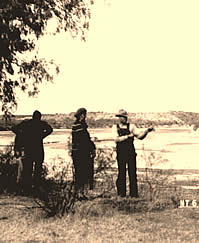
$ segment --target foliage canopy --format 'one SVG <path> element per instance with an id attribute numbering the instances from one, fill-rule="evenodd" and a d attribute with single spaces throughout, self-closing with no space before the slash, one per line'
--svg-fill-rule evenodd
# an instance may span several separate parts
<path id="1" fill-rule="evenodd" d="M 39 58 L 37 53 L 30 60 L 24 59 L 24 54 L 33 51 L 36 46 L 36 40 L 45 33 L 45 29 L 49 20 L 52 19 L 56 20 L 56 29 L 54 34 L 60 32 L 61 30 L 68 31 L 74 36 L 80 35 L 83 41 L 85 39 L 86 31 L 89 27 L 90 7 L 94 0 L 10 0 L 1 0 L 0 3 L 0 99 L 2 107 L 1 108 L 5 115 L 9 115 L 12 110 L 17 107 L 16 90 L 18 88 L 32 96 L 36 95 L 38 92 L 38 85 L 44 80 L 51 81 L 53 76 L 49 74 L 48 63 L 43 59 Z M 58 66 L 55 71 L 59 71 Z"/>

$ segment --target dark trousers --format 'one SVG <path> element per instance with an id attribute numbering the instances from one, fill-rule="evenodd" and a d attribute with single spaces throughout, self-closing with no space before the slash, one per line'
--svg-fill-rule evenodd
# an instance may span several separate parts
<path id="1" fill-rule="evenodd" d="M 94 188 L 94 159 L 90 158 L 89 161 L 88 176 L 88 183 L 91 190 Z"/>
<path id="2" fill-rule="evenodd" d="M 73 156 L 73 161 L 75 173 L 74 175 L 75 183 L 75 187 L 77 191 L 81 191 L 84 190 L 84 186 L 88 183 L 88 156 L 86 156 L 82 154 L 75 154 L 77 155 Z"/>
<path id="3" fill-rule="evenodd" d="M 129 195 L 132 197 L 138 197 L 137 177 L 136 170 L 136 154 L 134 154 L 128 155 L 119 153 L 117 154 L 118 170 L 118 179 L 117 177 L 116 183 L 117 191 L 118 195 L 123 197 L 126 196 L 126 164 L 128 167 L 129 185 Z"/>
<path id="4" fill-rule="evenodd" d="M 22 161 L 23 166 L 22 175 L 22 186 L 24 191 L 27 192 L 31 192 L 32 188 L 32 184 L 33 185 L 36 187 L 38 187 L 40 185 L 41 181 L 42 171 L 42 167 L 44 159 L 44 155 L 43 151 L 37 151 L 37 153 L 35 154 L 29 153 L 25 153 L 23 158 Z"/>
<path id="5" fill-rule="evenodd" d="M 73 162 L 75 173 L 74 177 L 75 181 L 75 187 L 77 191 L 83 191 L 85 187 L 85 186 L 89 185 L 90 189 L 93 189 L 93 180 L 94 168 L 93 159 L 91 159 L 89 154 L 80 153 L 73 153 Z"/>

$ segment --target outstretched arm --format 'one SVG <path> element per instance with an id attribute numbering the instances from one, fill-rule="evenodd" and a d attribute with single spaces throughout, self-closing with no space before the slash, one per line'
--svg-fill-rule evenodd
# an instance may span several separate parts
<path id="1" fill-rule="evenodd" d="M 130 130 L 132 135 L 133 133 L 135 137 L 141 140 L 145 138 L 149 132 L 156 130 L 151 126 L 143 131 L 139 132 L 141 131 L 137 131 L 139 130 L 133 125 L 131 125 L 132 127 Z"/>

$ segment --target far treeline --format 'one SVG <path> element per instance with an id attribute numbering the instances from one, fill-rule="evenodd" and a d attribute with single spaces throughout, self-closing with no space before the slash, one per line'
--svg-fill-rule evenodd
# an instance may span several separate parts
<path id="1" fill-rule="evenodd" d="M 170 111 L 168 112 L 157 112 L 143 113 L 139 112 L 137 113 L 133 113 L 129 112 L 129 122 L 134 123 L 137 127 L 142 128 L 152 125 L 156 127 L 161 126 L 190 126 L 199 123 L 199 113 L 192 112 L 174 111 Z M 114 113 L 98 112 L 88 112 L 87 121 L 89 128 L 106 128 L 110 127 L 118 121 Z M 64 114 L 60 114 L 43 114 L 42 119 L 46 121 L 55 129 L 70 129 L 72 124 L 74 121 L 74 113 Z M 3 131 L 10 130 L 12 126 L 16 125 L 25 119 L 31 119 L 31 115 L 17 115 L 5 120 L 3 116 L 1 116 L 0 125 L 0 130 Z"/>

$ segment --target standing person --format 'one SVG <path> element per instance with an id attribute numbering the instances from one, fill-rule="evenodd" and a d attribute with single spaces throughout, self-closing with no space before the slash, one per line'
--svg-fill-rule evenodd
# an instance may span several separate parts
<path id="1" fill-rule="evenodd" d="M 30 193 L 32 186 L 32 177 L 33 179 L 33 183 L 36 189 L 40 185 L 42 172 L 42 167 L 44 159 L 44 152 L 43 139 L 52 133 L 53 131 L 52 127 L 46 122 L 41 120 L 41 113 L 36 110 L 33 114 L 32 119 L 23 121 L 12 129 L 12 130 L 16 135 L 20 134 L 21 138 L 20 142 L 20 146 L 23 147 L 24 155 L 22 160 L 23 162 L 22 180 L 24 192 L 26 193 Z M 34 166 L 34 171 L 32 170 Z"/>
<path id="2" fill-rule="evenodd" d="M 129 185 L 129 193 L 130 197 L 138 197 L 137 177 L 136 170 L 136 154 L 134 144 L 134 137 L 138 138 L 139 139 L 144 139 L 147 135 L 150 132 L 154 130 L 151 126 L 147 129 L 141 132 L 139 132 L 135 125 L 131 124 L 128 123 L 128 115 L 126 111 L 122 109 L 122 110 L 118 111 L 120 112 L 115 116 L 119 118 L 119 123 L 115 126 L 114 124 L 113 129 L 113 131 L 115 139 L 116 144 L 116 148 L 118 167 L 118 177 L 116 181 L 116 184 L 118 196 L 125 197 L 126 195 L 126 165 L 128 165 Z"/>
<path id="3" fill-rule="evenodd" d="M 14 155 L 18 163 L 17 181 L 18 187 L 19 192 L 22 188 L 22 179 L 23 165 L 24 151 L 24 147 L 23 136 L 22 129 L 17 129 L 16 125 L 15 127 L 12 127 L 11 131 L 15 133 L 14 148 Z M 25 120 L 24 120 L 21 125 L 25 123 L 27 121 Z"/>
<path id="4" fill-rule="evenodd" d="M 80 198 L 86 198 L 85 193 L 86 186 L 90 185 L 90 189 L 93 189 L 93 175 L 94 171 L 93 167 L 93 163 L 95 155 L 95 145 L 92 141 L 90 137 L 90 135 L 87 129 L 88 127 L 86 123 L 86 119 L 87 111 L 85 108 L 79 108 L 74 115 L 76 119 L 72 126 L 72 156 L 75 173 L 75 186 L 76 192 L 80 193 Z"/>

